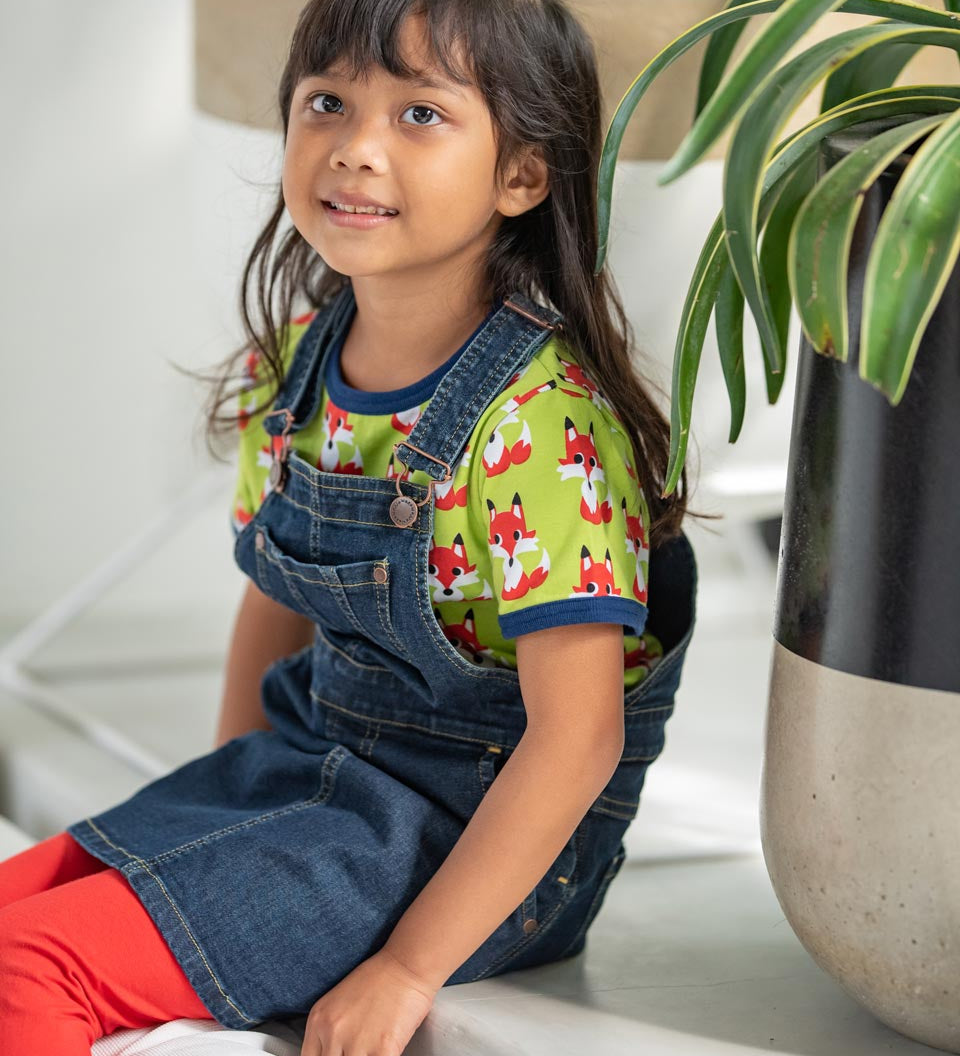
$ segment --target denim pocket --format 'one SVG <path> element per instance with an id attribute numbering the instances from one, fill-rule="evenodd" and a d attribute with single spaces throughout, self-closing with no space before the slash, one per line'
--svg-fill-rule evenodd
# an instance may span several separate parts
<path id="1" fill-rule="evenodd" d="M 315 628 L 315 641 L 321 643 L 327 655 L 339 658 L 368 678 L 373 674 L 390 673 L 390 669 L 382 663 L 383 655 L 369 640 L 351 633 L 339 632 L 329 627 L 322 627 L 318 624 Z"/>
<path id="2" fill-rule="evenodd" d="M 351 632 L 381 638 L 385 633 L 399 650 L 392 625 L 390 606 L 390 567 L 387 557 L 327 565 L 304 562 L 285 552 L 278 544 L 268 528 L 262 524 L 257 527 L 254 538 L 258 585 L 264 594 L 286 607 L 318 623 L 343 632 Z"/>

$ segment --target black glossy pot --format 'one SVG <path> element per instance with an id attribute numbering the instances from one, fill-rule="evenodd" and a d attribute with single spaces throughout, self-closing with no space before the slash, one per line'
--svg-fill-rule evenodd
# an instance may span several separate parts
<path id="1" fill-rule="evenodd" d="M 960 678 L 960 266 L 955 268 L 924 334 L 904 396 L 897 407 L 858 374 L 861 294 L 867 256 L 881 214 L 909 157 L 903 155 L 868 192 L 854 233 L 849 277 L 849 359 L 844 363 L 816 354 L 804 337 L 801 343 L 781 544 L 760 812 L 764 857 L 777 896 L 792 928 L 818 964 L 882 1021 L 916 1041 L 960 1053 Z M 874 122 L 828 138 L 821 149 L 820 174 L 864 139 L 890 124 Z"/>

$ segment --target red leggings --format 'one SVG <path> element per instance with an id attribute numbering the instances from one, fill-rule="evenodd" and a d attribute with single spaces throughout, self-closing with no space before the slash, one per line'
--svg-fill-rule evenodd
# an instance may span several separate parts
<path id="1" fill-rule="evenodd" d="M 0 862 L 0 1052 L 5 1056 L 32 1056 L 37 1053 L 55 1053 L 59 1056 L 88 1056 L 93 1041 L 120 1029 L 144 1027 L 182 1018 L 213 1019 L 190 984 L 159 931 L 122 874 L 89 854 L 64 831 Z"/>

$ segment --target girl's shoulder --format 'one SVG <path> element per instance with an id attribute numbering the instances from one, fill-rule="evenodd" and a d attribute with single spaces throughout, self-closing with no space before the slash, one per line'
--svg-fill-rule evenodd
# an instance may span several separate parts
<path id="1" fill-rule="evenodd" d="M 593 466 L 604 473 L 607 484 L 625 500 L 631 514 L 639 508 L 646 523 L 650 512 L 639 479 L 635 450 L 621 416 L 599 387 L 591 372 L 582 366 L 574 348 L 558 335 L 552 335 L 490 403 L 474 429 L 473 444 L 480 456 L 474 460 L 472 472 L 482 495 L 493 481 L 508 488 L 536 480 L 556 480 L 556 472 L 577 473 L 577 466 Z"/>
<path id="2" fill-rule="evenodd" d="M 626 431 L 619 414 L 600 389 L 590 371 L 581 365 L 577 351 L 559 335 L 553 334 L 531 358 L 525 367 L 514 375 L 487 407 L 478 426 L 479 433 L 488 433 L 515 422 L 526 422 L 531 430 L 539 423 L 563 421 L 567 418 L 587 429 L 592 422 L 595 433 L 616 436 L 626 441 Z"/>

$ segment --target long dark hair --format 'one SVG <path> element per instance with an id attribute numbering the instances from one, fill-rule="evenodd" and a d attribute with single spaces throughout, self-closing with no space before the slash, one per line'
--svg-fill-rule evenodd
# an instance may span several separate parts
<path id="1" fill-rule="evenodd" d="M 504 217 L 484 259 L 487 303 L 517 289 L 563 314 L 563 336 L 578 360 L 619 414 L 634 446 L 640 483 L 651 513 L 650 546 L 679 534 L 683 516 L 714 517 L 688 511 L 686 470 L 673 494 L 662 498 L 669 453 L 669 422 L 653 402 L 632 361 L 633 331 L 606 267 L 594 275 L 598 238 L 596 205 L 598 168 L 603 139 L 602 98 L 593 43 L 581 24 L 560 0 L 310 0 L 299 17 L 279 86 L 278 103 L 286 137 L 292 97 L 300 79 L 320 73 L 342 57 L 357 78 L 375 64 L 401 79 L 419 75 L 399 55 L 398 30 L 408 16 L 423 16 L 435 63 L 458 83 L 475 85 L 489 107 L 498 146 L 495 180 L 502 181 L 510 163 L 528 149 L 538 147 L 549 168 L 550 192 L 541 203 L 516 217 Z M 284 370 L 281 355 L 295 310 L 325 307 L 349 278 L 331 269 L 293 226 L 281 232 L 285 208 L 280 188 L 273 209 L 245 264 L 240 293 L 240 309 L 248 342 L 218 365 L 206 410 L 206 441 L 215 458 L 213 438 L 236 427 L 240 414 L 220 414 L 244 386 L 243 361 L 257 349 L 271 395 L 261 406 L 245 409 L 251 416 L 273 404 Z M 462 68 L 456 59 L 461 44 L 470 68 Z"/>

